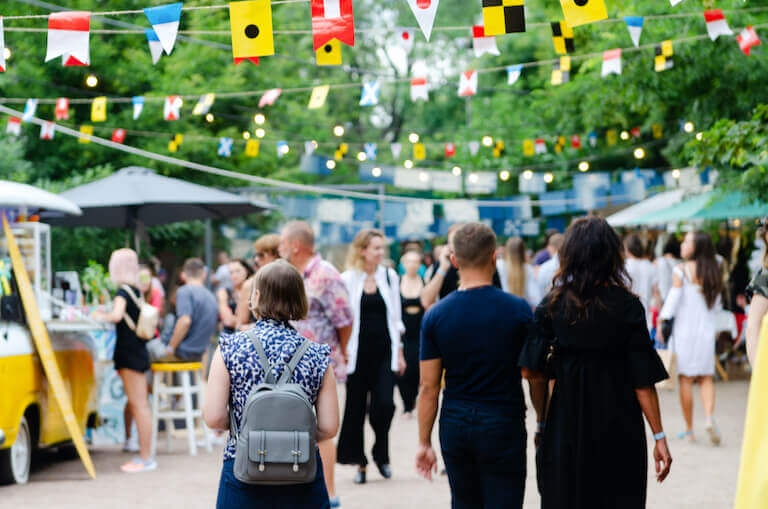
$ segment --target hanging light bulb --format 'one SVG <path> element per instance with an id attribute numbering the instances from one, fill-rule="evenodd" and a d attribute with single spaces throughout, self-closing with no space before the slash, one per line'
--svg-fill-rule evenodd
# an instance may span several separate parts
<path id="1" fill-rule="evenodd" d="M 262 125 L 264 124 L 266 120 L 265 116 L 261 113 L 257 113 L 254 117 L 254 122 L 258 125 Z"/>
<path id="2" fill-rule="evenodd" d="M 427 182 L 429 179 L 429 174 L 425 171 L 421 171 L 419 174 L 419 178 L 421 182 Z"/>
<path id="3" fill-rule="evenodd" d="M 460 176 L 462 173 L 462 169 L 458 166 L 454 166 L 452 169 L 452 174 L 455 176 Z"/>
<path id="4" fill-rule="evenodd" d="M 97 86 L 99 81 L 97 77 L 95 75 L 91 74 L 86 79 L 86 85 L 91 88 L 93 88 Z"/>
<path id="5" fill-rule="evenodd" d="M 482 145 L 486 147 L 491 147 L 493 144 L 493 138 L 490 136 L 484 136 L 481 141 L 482 141 Z"/>
<path id="6" fill-rule="evenodd" d="M 382 175 L 382 169 L 378 167 L 374 167 L 371 172 L 373 177 L 378 178 Z"/>
<path id="7" fill-rule="evenodd" d="M 339 137 L 343 136 L 345 131 L 343 126 L 341 125 L 337 125 L 333 128 L 333 132 L 335 136 Z"/>
<path id="8" fill-rule="evenodd" d="M 681 175 L 681 171 L 678 169 L 674 169 L 672 172 L 672 177 L 675 179 L 680 179 Z"/>
<path id="9" fill-rule="evenodd" d="M 336 168 L 336 161 L 331 159 L 326 162 L 326 167 L 330 170 L 332 170 Z"/>
<path id="10" fill-rule="evenodd" d="M 634 157 L 639 160 L 644 158 L 646 154 L 645 151 L 642 147 L 639 147 L 634 150 Z"/>
<path id="11" fill-rule="evenodd" d="M 581 161 L 578 166 L 579 171 L 583 172 L 587 172 L 589 170 L 590 166 L 588 161 Z"/>
<path id="12" fill-rule="evenodd" d="M 509 180 L 511 175 L 509 171 L 507 170 L 502 170 L 499 174 L 499 178 L 503 181 L 505 182 Z"/>
<path id="13" fill-rule="evenodd" d="M 624 130 L 620 132 L 620 138 L 623 140 L 627 140 L 630 138 L 630 134 L 628 131 Z"/>
<path id="14" fill-rule="evenodd" d="M 700 141 L 703 139 L 703 132 L 699 132 L 696 134 L 696 138 L 699 142 Z"/>
<path id="15" fill-rule="evenodd" d="M 686 122 L 685 122 L 683 126 L 683 130 L 687 133 L 691 133 L 694 131 L 695 127 L 693 123 L 694 122 L 688 121 Z"/>
<path id="16" fill-rule="evenodd" d="M 414 132 L 413 132 L 409 134 L 409 138 L 408 138 L 411 143 L 418 143 L 420 138 L 418 134 Z"/>
<path id="17" fill-rule="evenodd" d="M 544 182 L 548 184 L 553 182 L 554 178 L 554 175 L 551 173 L 545 173 L 543 177 Z"/>
<path id="18" fill-rule="evenodd" d="M 247 140 L 251 138 L 251 136 L 250 132 L 246 131 L 245 130 L 242 134 L 243 138 Z"/>
<path id="19" fill-rule="evenodd" d="M 525 170 L 522 175 L 525 180 L 531 180 L 534 176 L 534 172 L 531 170 Z"/>
<path id="20" fill-rule="evenodd" d="M 357 159 L 361 162 L 365 161 L 367 158 L 367 156 L 365 152 L 359 152 L 357 155 Z"/>
<path id="21" fill-rule="evenodd" d="M 212 123 L 213 122 L 215 118 L 213 114 L 212 113 L 208 113 L 205 118 L 208 123 Z"/>
<path id="22" fill-rule="evenodd" d="M 404 165 L 405 168 L 409 169 L 413 168 L 414 163 L 410 160 L 405 160 Z"/>
<path id="23" fill-rule="evenodd" d="M 258 138 L 264 138 L 265 134 L 266 136 L 266 132 L 263 128 L 259 128 L 257 129 L 256 129 L 255 133 Z"/>
<path id="24" fill-rule="evenodd" d="M 478 175 L 473 173 L 469 177 L 469 181 L 472 183 L 476 183 L 479 181 L 479 177 Z"/>

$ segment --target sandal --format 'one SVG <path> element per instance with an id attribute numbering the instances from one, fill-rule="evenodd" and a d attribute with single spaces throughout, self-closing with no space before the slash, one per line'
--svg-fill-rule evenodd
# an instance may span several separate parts
<path id="1" fill-rule="evenodd" d="M 146 461 L 142 460 L 140 457 L 136 457 L 130 462 L 126 463 L 120 467 L 123 472 L 132 474 L 148 472 L 156 470 L 158 466 L 156 461 L 152 458 Z"/>
<path id="2" fill-rule="evenodd" d="M 709 423 L 705 429 L 709 435 L 710 440 L 713 445 L 719 446 L 721 442 L 721 435 L 718 428 L 714 423 Z"/>
<path id="3" fill-rule="evenodd" d="M 689 442 L 694 442 L 695 440 L 693 431 L 684 431 L 686 432 L 682 432 L 678 433 L 677 438 L 681 440 L 687 438 Z"/>

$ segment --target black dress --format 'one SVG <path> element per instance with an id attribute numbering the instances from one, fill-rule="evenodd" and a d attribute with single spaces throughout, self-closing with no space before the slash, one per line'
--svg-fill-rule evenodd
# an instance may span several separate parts
<path id="1" fill-rule="evenodd" d="M 150 365 L 149 355 L 146 346 L 146 342 L 137 337 L 136 333 L 131 329 L 123 319 L 116 324 L 116 344 L 113 358 L 114 362 L 114 367 L 116 370 L 125 369 L 129 369 L 140 372 L 145 372 L 149 369 Z M 115 295 L 121 297 L 126 300 L 126 312 L 134 322 L 134 324 L 138 323 L 139 309 L 131 297 L 125 289 L 120 287 Z M 140 290 L 134 287 L 130 287 L 134 297 L 138 298 L 140 295 Z"/>
<path id="2" fill-rule="evenodd" d="M 668 377 L 661 361 L 652 346 L 647 329 L 644 309 L 638 298 L 617 286 L 597 289 L 608 308 L 597 313 L 592 319 L 575 321 L 565 319 L 562 307 L 550 315 L 547 308 L 548 298 L 537 308 L 532 332 L 521 353 L 520 366 L 544 372 L 549 344 L 554 344 L 555 352 L 550 364 L 555 384 L 541 444 L 537 453 L 540 489 L 542 493 L 542 509 L 645 509 L 648 465 L 648 448 L 642 412 L 635 393 L 636 388 L 649 387 Z"/>
<path id="3" fill-rule="evenodd" d="M 398 388 L 404 403 L 404 412 L 410 412 L 414 410 L 418 391 L 420 374 L 419 369 L 419 357 L 421 322 L 425 312 L 421 302 L 420 298 L 407 298 L 401 295 L 402 309 L 402 318 L 405 328 L 405 333 L 403 339 L 404 353 L 406 364 L 406 370 L 402 377 L 398 377 Z M 418 308 L 418 313 L 410 314 L 405 311 L 410 308 Z"/>
<path id="4" fill-rule="evenodd" d="M 236 314 L 237 302 L 234 290 L 228 288 L 224 290 L 226 290 L 227 296 L 227 304 L 233 314 Z M 236 332 L 233 327 L 223 326 L 222 328 L 222 332 L 228 334 L 232 334 Z"/>

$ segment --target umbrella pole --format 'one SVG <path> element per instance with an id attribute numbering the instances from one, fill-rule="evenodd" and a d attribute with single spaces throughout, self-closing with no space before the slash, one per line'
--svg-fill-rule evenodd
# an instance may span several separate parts
<path id="1" fill-rule="evenodd" d="M 206 284 L 210 289 L 211 283 L 211 275 L 214 270 L 213 263 L 212 229 L 212 223 L 211 219 L 206 219 L 205 224 L 205 263 L 208 269 L 206 272 Z"/>

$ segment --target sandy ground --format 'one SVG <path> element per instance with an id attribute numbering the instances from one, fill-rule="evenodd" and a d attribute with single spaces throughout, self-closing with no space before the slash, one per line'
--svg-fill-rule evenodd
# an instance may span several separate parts
<path id="1" fill-rule="evenodd" d="M 220 451 L 193 457 L 186 456 L 186 443 L 180 439 L 175 442 L 175 453 L 167 454 L 162 434 L 158 455 L 159 471 L 150 474 L 126 475 L 119 472 L 119 465 L 130 458 L 115 449 L 95 449 L 92 453 L 98 475 L 95 481 L 89 480 L 78 460 L 67 460 L 48 452 L 37 459 L 30 483 L 24 486 L 0 487 L 0 508 L 63 508 L 104 507 L 110 509 L 137 507 L 148 508 L 212 508 L 215 504 L 221 458 Z M 737 475 L 748 385 L 744 381 L 717 384 L 716 418 L 724 437 L 723 444 L 715 449 L 705 440 L 700 401 L 695 402 L 697 443 L 691 444 L 672 438 L 670 445 L 674 461 L 671 476 L 662 486 L 650 480 L 648 507 L 655 509 L 689 508 L 704 509 L 725 509 L 732 506 Z M 444 475 L 431 483 L 418 478 L 413 467 L 413 457 L 417 436 L 416 420 L 405 420 L 399 411 L 393 423 L 391 435 L 393 480 L 382 480 L 374 466 L 369 472 L 369 483 L 359 487 L 352 483 L 355 467 L 337 467 L 337 487 L 344 508 L 412 508 L 425 509 L 450 507 L 450 495 L 447 479 Z M 661 392 L 664 427 L 671 436 L 684 428 L 676 393 Z M 525 509 L 532 509 L 540 506 L 533 475 L 528 475 Z M 529 472 L 534 472 L 532 446 L 529 452 Z M 367 449 L 371 444 L 371 432 L 368 428 Z M 534 419 L 529 415 L 529 430 L 533 429 Z"/>

